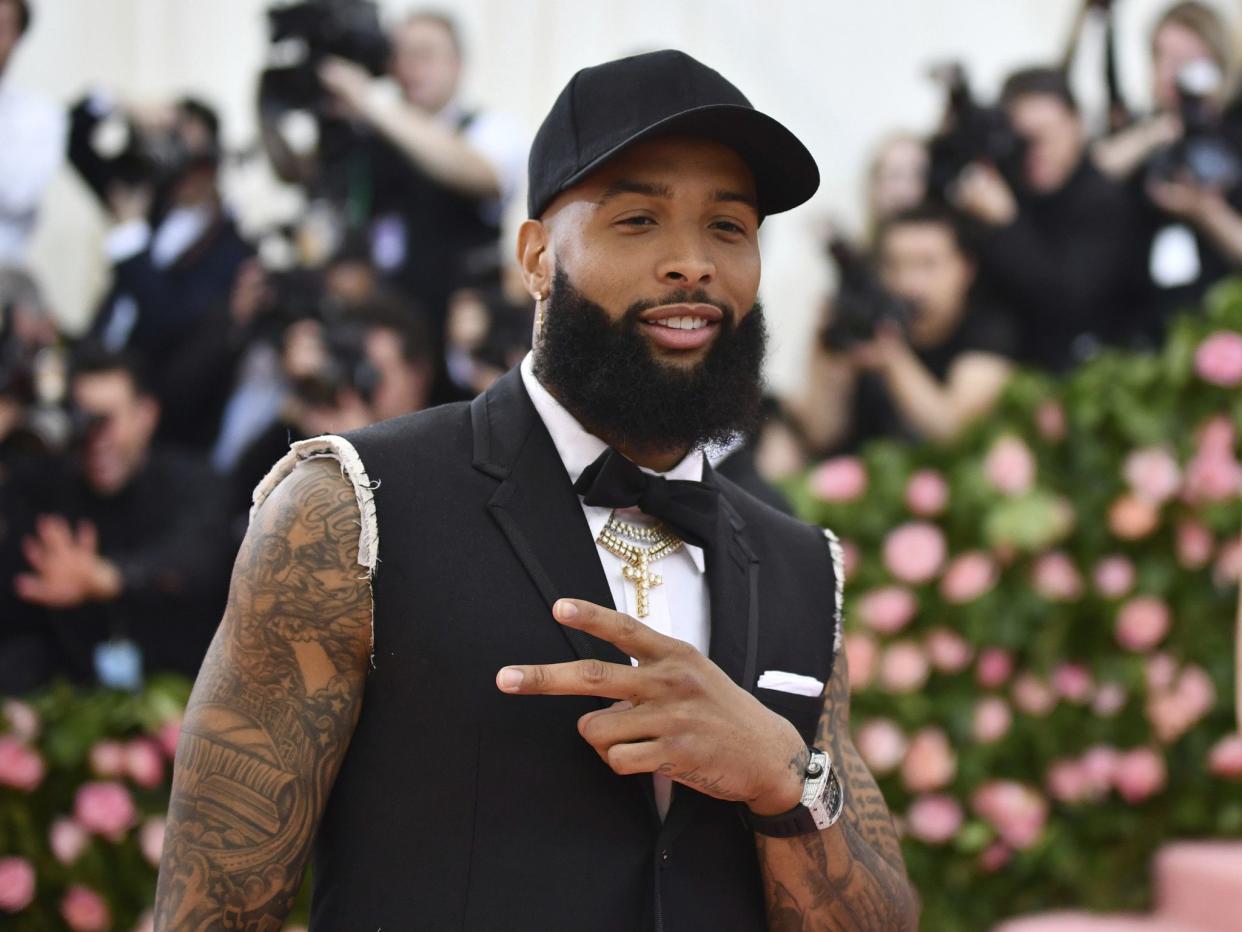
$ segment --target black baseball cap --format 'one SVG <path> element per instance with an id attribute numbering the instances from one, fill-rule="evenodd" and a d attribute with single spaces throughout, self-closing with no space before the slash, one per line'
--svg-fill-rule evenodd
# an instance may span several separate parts
<path id="1" fill-rule="evenodd" d="M 813 157 L 793 133 L 773 118 L 756 110 L 742 92 L 717 72 L 678 50 L 664 50 L 632 56 L 583 69 L 574 75 L 554 103 L 534 138 L 529 157 L 528 216 L 538 218 L 559 193 L 574 185 L 630 145 L 656 136 L 680 134 L 715 140 L 737 151 L 750 167 L 756 180 L 759 214 L 764 216 L 788 210 L 808 200 L 819 186 L 819 172 Z"/>

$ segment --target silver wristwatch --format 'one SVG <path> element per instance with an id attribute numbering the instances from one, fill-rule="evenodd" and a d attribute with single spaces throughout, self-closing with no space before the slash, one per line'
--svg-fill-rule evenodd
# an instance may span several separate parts
<path id="1" fill-rule="evenodd" d="M 743 810 L 745 819 L 752 830 L 772 837 L 789 837 L 821 831 L 833 825 L 840 817 L 844 809 L 844 792 L 828 753 L 812 746 L 806 768 L 802 795 L 799 804 L 789 811 L 773 816 L 759 816 L 747 809 Z"/>

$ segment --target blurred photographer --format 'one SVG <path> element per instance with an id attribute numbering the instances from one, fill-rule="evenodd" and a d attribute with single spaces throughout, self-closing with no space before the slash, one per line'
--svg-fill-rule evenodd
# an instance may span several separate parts
<path id="1" fill-rule="evenodd" d="M 1022 361 L 1059 373 L 1092 355 L 1102 340 L 1111 338 L 1124 321 L 1132 285 L 1129 203 L 1121 187 L 1103 176 L 1087 157 L 1087 140 L 1083 120 L 1063 72 L 1036 67 L 1012 74 L 1003 86 L 1000 103 L 1022 146 L 1017 175 L 1008 181 L 995 166 L 979 162 L 966 167 L 948 192 L 951 203 L 982 228 L 979 237 L 979 273 L 998 299 L 1017 313 Z"/>
<path id="2" fill-rule="evenodd" d="M 221 155 L 219 118 L 206 104 L 187 98 L 169 106 L 123 109 L 98 93 L 76 105 L 71 115 L 70 160 L 110 213 L 113 224 L 104 246 L 112 267 L 113 282 L 91 326 L 89 337 L 111 351 L 129 350 L 140 356 L 149 371 L 152 387 L 165 410 L 160 440 L 201 452 L 209 447 L 219 412 L 204 412 L 204 401 L 181 392 L 187 365 L 196 367 L 204 376 L 194 385 L 228 382 L 232 372 L 206 367 L 194 358 L 203 337 L 215 334 L 224 321 L 211 319 L 213 313 L 223 316 L 240 266 L 252 253 L 223 204 L 217 176 Z"/>
<path id="3" fill-rule="evenodd" d="M 1142 334 L 1149 343 L 1161 340 L 1164 322 L 1171 313 L 1197 305 L 1208 285 L 1242 266 L 1242 100 L 1229 101 L 1237 74 L 1228 26 L 1213 8 L 1193 0 L 1172 5 L 1158 20 L 1150 38 L 1154 113 L 1095 145 L 1093 155 L 1103 171 L 1126 184 L 1138 214 L 1139 242 L 1135 265 L 1144 285 L 1140 300 Z"/>
<path id="4" fill-rule="evenodd" d="M 84 347 L 75 360 L 70 395 L 78 436 L 72 457 L 54 457 L 15 472 L 4 488 L 5 539 L 0 544 L 0 578 L 3 582 L 6 617 L 18 620 L 5 632 L 42 639 L 48 662 L 41 675 L 62 674 L 79 681 L 97 680 L 117 686 L 136 686 L 145 671 L 174 671 L 192 675 L 205 651 L 223 603 L 228 564 L 222 489 L 205 465 L 152 447 L 160 407 L 143 381 L 140 363 L 133 357 Z"/>
<path id="5" fill-rule="evenodd" d="M 0 0 L 0 159 L 0 266 L 24 263 L 27 244 L 33 230 L 40 201 L 63 158 L 66 123 L 63 112 L 41 98 L 13 86 L 8 76 L 9 66 L 17 47 L 30 28 L 32 16 L 28 0 Z"/>
<path id="6" fill-rule="evenodd" d="M 922 206 L 899 213 L 881 225 L 877 239 L 878 277 L 856 256 L 842 262 L 842 286 L 811 362 L 807 391 L 785 406 L 811 457 L 854 448 L 877 436 L 942 441 L 955 437 L 995 404 L 1009 378 L 1015 339 L 1003 316 L 975 299 L 976 263 L 961 237 L 953 216 L 938 206 Z"/>

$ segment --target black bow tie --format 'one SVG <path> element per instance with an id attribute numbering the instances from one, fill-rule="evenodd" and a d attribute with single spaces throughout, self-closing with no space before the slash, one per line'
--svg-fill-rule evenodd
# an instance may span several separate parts
<path id="1" fill-rule="evenodd" d="M 710 547 L 715 539 L 719 505 L 717 489 L 702 482 L 669 479 L 647 473 L 612 448 L 608 449 L 585 470 L 573 487 L 587 505 L 614 508 L 637 507 L 649 516 L 659 519 L 686 542 L 704 548 Z"/>

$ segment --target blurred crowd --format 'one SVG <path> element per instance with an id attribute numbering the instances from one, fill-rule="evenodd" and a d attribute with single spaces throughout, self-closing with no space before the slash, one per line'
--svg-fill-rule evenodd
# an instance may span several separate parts
<path id="1" fill-rule="evenodd" d="M 415 12 L 385 29 L 369 0 L 303 0 L 269 13 L 273 55 L 256 82 L 262 152 L 279 178 L 303 192 L 305 207 L 294 223 L 244 236 L 219 182 L 227 154 L 217 113 L 207 100 L 188 98 L 139 105 L 93 90 L 65 111 L 4 77 L 36 13 L 27 0 L 0 1 L 0 694 L 24 693 L 58 677 L 131 688 L 156 671 L 194 674 L 227 598 L 228 571 L 247 522 L 251 491 L 292 441 L 475 396 L 529 351 L 534 309 L 503 256 L 500 218 L 523 186 L 528 137 L 518 120 L 471 105 L 460 93 L 466 58 L 456 24 L 440 13 Z M 1242 266 L 1242 106 L 1233 34 L 1211 5 L 1184 1 L 1168 8 L 1151 28 L 1152 109 L 1128 108 L 1110 71 L 1108 125 L 1094 127 L 1068 81 L 1079 31 L 1063 60 L 1014 70 L 994 103 L 979 100 L 959 66 L 940 69 L 947 105 L 934 135 L 896 131 L 876 148 L 867 178 L 868 217 L 862 231 L 829 230 L 823 247 L 836 272 L 800 392 L 771 401 L 764 430 L 719 457 L 753 488 L 878 437 L 948 442 L 996 404 L 1016 366 L 1063 374 L 1109 346 L 1156 347 L 1172 314 L 1195 306 L 1209 285 Z M 110 226 L 103 243 L 110 283 L 84 333 L 64 334 L 24 262 L 42 195 L 65 159 L 94 195 Z M 1087 2 L 1082 22 L 1110 15 L 1108 3 Z"/>

